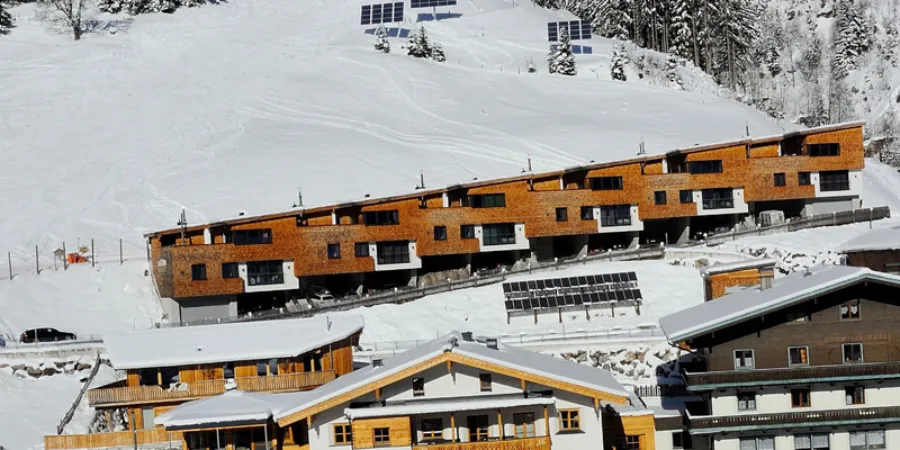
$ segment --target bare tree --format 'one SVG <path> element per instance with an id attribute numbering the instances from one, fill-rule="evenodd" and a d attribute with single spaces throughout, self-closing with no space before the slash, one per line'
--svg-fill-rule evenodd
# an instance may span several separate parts
<path id="1" fill-rule="evenodd" d="M 87 0 L 44 0 L 43 2 L 46 9 L 48 19 L 52 22 L 57 23 L 72 31 L 74 39 L 79 41 L 84 31 L 83 16 Z"/>

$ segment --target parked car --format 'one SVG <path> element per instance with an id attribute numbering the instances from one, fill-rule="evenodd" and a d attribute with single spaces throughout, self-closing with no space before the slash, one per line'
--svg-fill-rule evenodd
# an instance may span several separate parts
<path id="1" fill-rule="evenodd" d="M 77 336 L 73 333 L 60 331 L 54 328 L 38 328 L 36 329 L 25 330 L 20 337 L 20 342 L 23 343 L 46 342 L 51 342 L 71 340 L 76 340 Z"/>

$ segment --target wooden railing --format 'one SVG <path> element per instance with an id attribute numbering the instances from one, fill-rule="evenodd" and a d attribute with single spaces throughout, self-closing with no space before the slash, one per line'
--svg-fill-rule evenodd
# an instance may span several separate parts
<path id="1" fill-rule="evenodd" d="M 60 450 L 106 448 L 122 446 L 131 447 L 135 444 L 135 440 L 138 445 L 153 444 L 166 444 L 170 441 L 179 445 L 182 439 L 182 433 L 176 431 L 168 432 L 160 427 L 155 429 L 132 431 L 126 431 L 103 433 L 72 435 L 44 436 L 45 450 Z"/>
<path id="2" fill-rule="evenodd" d="M 701 417 L 691 417 L 690 422 L 691 430 L 712 429 L 728 429 L 742 427 L 767 428 L 788 428 L 792 426 L 805 426 L 820 423 L 831 425 L 839 425 L 843 423 L 864 423 L 868 421 L 884 422 L 886 420 L 900 422 L 900 406 L 891 406 L 887 407 L 853 408 L 834 410 L 812 411 L 780 413 Z"/>
<path id="3" fill-rule="evenodd" d="M 720 371 L 712 372 L 686 373 L 684 377 L 689 390 L 698 391 L 724 387 L 750 384 L 767 385 L 778 385 L 796 383 L 806 383 L 812 380 L 833 381 L 840 381 L 844 379 L 859 379 L 900 378 L 900 362 L 850 364 L 771 369 Z"/>
<path id="4" fill-rule="evenodd" d="M 250 392 L 270 392 L 291 391 L 320 386 L 335 379 L 335 371 L 320 371 L 318 372 L 307 372 L 261 377 L 236 378 L 235 381 L 238 389 Z"/>
<path id="5" fill-rule="evenodd" d="M 121 404 L 127 404 L 150 403 L 169 400 L 181 400 L 221 394 L 225 392 L 225 379 L 215 380 L 196 381 L 184 384 L 184 389 L 173 388 L 165 389 L 159 386 L 135 386 L 111 388 L 101 388 L 90 390 L 88 394 L 89 406 L 99 406 Z"/>
<path id="6" fill-rule="evenodd" d="M 537 437 L 535 438 L 483 441 L 479 442 L 464 442 L 450 443 L 428 444 L 423 445 L 418 444 L 413 447 L 413 450 L 550 450 L 550 441 L 548 437 Z"/>

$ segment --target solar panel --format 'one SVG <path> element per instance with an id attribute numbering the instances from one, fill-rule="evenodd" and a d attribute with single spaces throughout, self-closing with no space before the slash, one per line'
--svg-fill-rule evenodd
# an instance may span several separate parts
<path id="1" fill-rule="evenodd" d="M 613 273 L 612 275 L 611 273 L 612 282 L 617 283 L 618 283 L 622 281 L 620 273 Z"/>
<path id="2" fill-rule="evenodd" d="M 604 302 L 608 301 L 608 297 L 606 292 L 600 292 L 596 294 L 598 295 L 599 302 Z"/>
<path id="3" fill-rule="evenodd" d="M 635 289 L 633 290 L 635 298 L 635 299 L 640 300 L 644 299 L 643 298 L 641 293 L 639 289 Z"/>
<path id="4" fill-rule="evenodd" d="M 527 289 L 529 290 L 533 290 L 537 289 L 536 281 L 532 280 L 531 281 L 527 281 Z"/>
<path id="5" fill-rule="evenodd" d="M 634 300 L 634 294 L 632 290 L 628 289 L 622 291 L 624 295 L 627 300 Z"/>
<path id="6" fill-rule="evenodd" d="M 540 307 L 543 308 L 548 308 L 549 306 L 548 298 L 547 297 L 544 297 L 540 298 Z"/>
<path id="7" fill-rule="evenodd" d="M 514 310 L 514 306 L 513 301 L 507 300 L 505 303 L 506 309 L 507 311 Z"/>
<path id="8" fill-rule="evenodd" d="M 411 0 L 410 8 L 430 8 L 444 6 L 450 6 L 457 5 L 457 0 Z"/>
<path id="9" fill-rule="evenodd" d="M 554 288 L 561 288 L 562 286 L 562 280 L 557 278 L 552 280 L 552 284 Z"/>
<path id="10" fill-rule="evenodd" d="M 569 278 L 562 278 L 561 280 L 562 286 L 563 288 L 567 288 L 571 287 L 571 282 Z"/>
<path id="11" fill-rule="evenodd" d="M 536 280 L 536 283 L 537 289 L 544 290 L 545 288 L 545 281 L 543 280 Z"/>
<path id="12" fill-rule="evenodd" d="M 371 20 L 371 8 L 373 8 L 369 5 L 364 5 L 361 9 L 361 25 L 368 25 L 372 23 Z"/>
<path id="13" fill-rule="evenodd" d="M 623 301 L 625 300 L 625 296 L 623 291 L 620 290 L 615 292 L 615 297 L 617 301 Z"/>
<path id="14" fill-rule="evenodd" d="M 566 295 L 565 298 L 565 302 L 566 306 L 574 306 L 574 296 L 572 295 Z"/>
<path id="15" fill-rule="evenodd" d="M 626 273 L 628 274 L 628 280 L 631 281 L 637 281 L 637 279 L 636 272 L 632 272 L 634 271 Z"/>
<path id="16" fill-rule="evenodd" d="M 603 283 L 610 283 L 612 282 L 612 278 L 610 274 L 603 274 L 602 277 Z"/>
<path id="17" fill-rule="evenodd" d="M 398 22 L 403 22 L 403 16 L 404 6 L 403 2 L 388 3 L 369 5 L 365 5 L 361 7 L 361 24 L 365 25 Z M 388 29 L 388 35 L 400 35 L 400 29 Z"/>
<path id="18" fill-rule="evenodd" d="M 574 299 L 575 305 L 581 305 L 584 303 L 583 300 L 583 296 L 580 294 L 576 294 L 575 296 L 574 294 Z"/>
<path id="19" fill-rule="evenodd" d="M 511 291 L 511 287 L 508 283 L 504 283 L 502 286 L 503 290 L 505 294 L 509 294 Z"/>
<path id="20" fill-rule="evenodd" d="M 548 297 L 548 304 L 550 308 L 555 308 L 557 307 L 557 303 L 558 297 L 556 296 L 550 296 L 552 297 Z"/>
<path id="21" fill-rule="evenodd" d="M 581 276 L 577 278 L 579 287 L 580 286 L 587 286 L 588 284 L 587 278 L 585 276 Z"/>
<path id="22" fill-rule="evenodd" d="M 570 36 L 570 40 L 591 39 L 592 33 L 592 27 L 590 21 L 578 20 L 572 21 L 549 22 L 547 26 L 549 42 L 557 42 L 562 28 L 566 28 Z"/>

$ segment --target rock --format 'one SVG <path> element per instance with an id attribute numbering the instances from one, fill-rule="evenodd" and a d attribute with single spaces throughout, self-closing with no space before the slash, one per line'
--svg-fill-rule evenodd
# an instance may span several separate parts
<path id="1" fill-rule="evenodd" d="M 80 362 L 76 362 L 74 366 L 74 371 L 77 372 L 84 370 L 87 370 L 92 368 L 91 364 L 82 363 Z"/>
<path id="2" fill-rule="evenodd" d="M 11 367 L 14 371 L 19 370 L 25 370 L 26 368 L 27 367 L 23 364 L 15 364 L 17 365 L 12 365 Z"/>
<path id="3" fill-rule="evenodd" d="M 65 361 L 57 361 L 53 363 L 55 365 L 57 369 L 61 369 L 67 365 L 67 362 Z"/>
<path id="4" fill-rule="evenodd" d="M 9 364 L 4 363 L 0 363 L 0 369 L 4 369 L 8 367 L 10 367 Z"/>
<path id="5" fill-rule="evenodd" d="M 38 378 L 42 376 L 43 375 L 43 371 L 39 368 L 26 367 L 25 371 L 28 375 L 34 378 Z"/>
<path id="6" fill-rule="evenodd" d="M 59 373 L 61 372 L 57 369 L 53 367 L 44 367 L 41 372 L 42 376 L 51 376 Z"/>
<path id="7" fill-rule="evenodd" d="M 27 378 L 28 376 L 26 372 L 22 370 L 18 370 L 14 371 L 13 375 L 19 378 Z"/>

